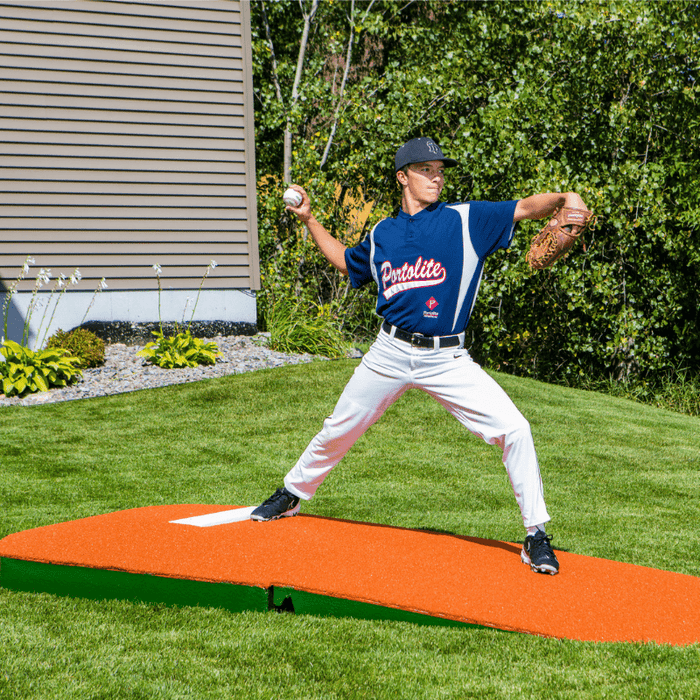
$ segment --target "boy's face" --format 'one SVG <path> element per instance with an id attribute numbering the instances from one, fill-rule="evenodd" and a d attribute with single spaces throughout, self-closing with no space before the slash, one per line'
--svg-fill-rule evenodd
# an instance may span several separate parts
<path id="1" fill-rule="evenodd" d="M 442 161 L 429 161 L 408 165 L 408 173 L 399 170 L 397 177 L 400 183 L 404 188 L 404 195 L 417 203 L 426 206 L 438 201 L 444 185 L 444 178 L 445 168 Z"/>

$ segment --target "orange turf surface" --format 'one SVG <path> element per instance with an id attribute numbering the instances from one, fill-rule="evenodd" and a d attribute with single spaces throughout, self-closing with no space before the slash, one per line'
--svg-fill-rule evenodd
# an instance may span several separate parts
<path id="1" fill-rule="evenodd" d="M 283 587 L 338 599 L 361 602 L 472 624 L 551 637 L 593 641 L 655 642 L 680 646 L 700 642 L 700 578 L 564 552 L 556 552 L 562 569 L 557 577 L 535 574 L 519 560 L 520 544 L 304 515 L 268 523 L 245 521 L 200 528 L 170 521 L 238 508 L 218 505 L 169 505 L 121 511 L 15 533 L 0 541 L 0 558 L 209 582 L 223 582 L 260 588 Z"/>

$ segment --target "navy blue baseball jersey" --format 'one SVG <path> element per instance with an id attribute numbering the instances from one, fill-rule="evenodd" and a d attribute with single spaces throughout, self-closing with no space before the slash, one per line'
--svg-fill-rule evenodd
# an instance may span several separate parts
<path id="1" fill-rule="evenodd" d="M 517 200 L 505 202 L 434 203 L 411 217 L 401 209 L 395 218 L 387 218 L 379 222 L 359 245 L 346 250 L 345 259 L 351 284 L 357 288 L 374 279 L 378 286 L 377 313 L 390 323 L 407 331 L 429 335 L 447 335 L 461 332 L 466 328 L 478 293 L 485 259 L 498 248 L 509 248 L 515 228 L 513 220 Z"/>

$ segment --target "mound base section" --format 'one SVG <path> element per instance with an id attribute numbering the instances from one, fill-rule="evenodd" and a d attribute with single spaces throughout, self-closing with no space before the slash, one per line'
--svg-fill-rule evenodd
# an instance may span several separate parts
<path id="1" fill-rule="evenodd" d="M 310 614 L 403 620 L 426 624 L 473 625 L 551 637 L 590 641 L 637 642 L 684 645 L 700 642 L 700 578 L 564 552 L 557 552 L 561 567 L 559 576 L 538 575 L 520 562 L 520 544 L 304 515 L 263 524 L 248 520 L 250 507 L 180 504 L 126 510 L 14 533 L 0 541 L 0 583 L 4 588 L 101 599 L 112 598 L 172 604 L 218 606 L 232 611 L 280 609 Z"/>

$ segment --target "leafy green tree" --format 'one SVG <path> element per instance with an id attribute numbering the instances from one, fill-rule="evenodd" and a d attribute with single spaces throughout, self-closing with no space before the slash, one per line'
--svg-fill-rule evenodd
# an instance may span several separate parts
<path id="1" fill-rule="evenodd" d="M 256 118 L 262 260 L 267 260 L 261 308 L 276 295 L 289 294 L 330 308 L 348 333 L 372 333 L 372 290 L 355 291 L 320 258 L 301 227 L 283 214 L 284 128 L 288 128 L 294 141 L 288 175 L 311 192 L 318 216 L 336 236 L 350 245 L 399 204 L 392 166 L 395 149 L 409 137 L 431 134 L 462 165 L 449 175 L 444 197 L 451 200 L 519 198 L 540 191 L 578 191 L 600 219 L 570 257 L 547 271 L 531 272 L 524 262 L 524 252 L 539 226 L 532 222 L 522 225 L 511 250 L 490 257 L 470 331 L 473 354 L 485 363 L 511 372 L 575 384 L 588 377 L 648 377 L 680 366 L 700 370 L 700 336 L 696 288 L 700 264 L 698 170 L 698 67 L 700 10 L 695 3 L 588 2 L 320 2 L 309 25 L 302 70 L 292 98 L 309 1 L 254 4 Z M 352 216 L 357 204 L 371 204 L 370 218 L 359 222 Z"/>

